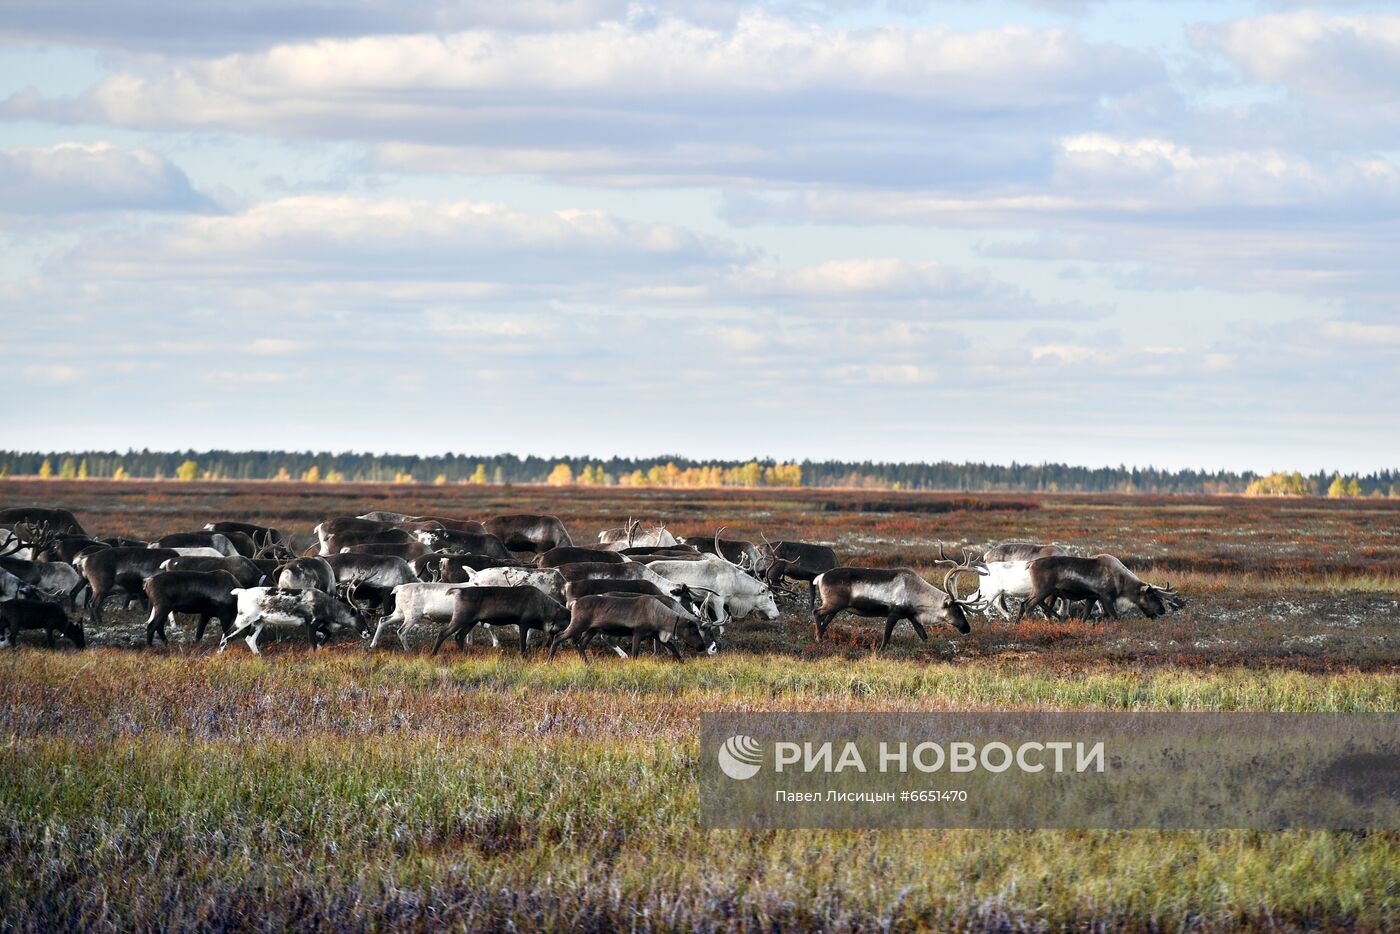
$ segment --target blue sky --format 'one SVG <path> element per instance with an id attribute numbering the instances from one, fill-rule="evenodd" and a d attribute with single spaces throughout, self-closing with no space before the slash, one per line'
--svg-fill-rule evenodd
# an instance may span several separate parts
<path id="1" fill-rule="evenodd" d="M 0 317 L 19 396 L 0 441 L 7 448 L 253 447 L 869 459 L 935 459 L 1364 470 L 1400 462 L 1400 5 L 1357 2 L 816 2 L 641 4 L 609 0 L 529 0 L 513 4 L 346 2 L 10 1 L 0 13 Z"/>

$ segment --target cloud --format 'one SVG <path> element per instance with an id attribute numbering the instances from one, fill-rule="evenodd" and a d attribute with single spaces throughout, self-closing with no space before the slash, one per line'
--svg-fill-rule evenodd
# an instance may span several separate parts
<path id="1" fill-rule="evenodd" d="M 1044 184 L 1013 192 L 995 188 L 968 192 L 929 190 L 877 191 L 828 188 L 774 196 L 733 195 L 727 201 L 726 216 L 743 223 L 785 219 L 811 223 L 934 224 L 955 227 L 1044 226 L 1072 222 L 1196 225 L 1202 223 L 1273 227 L 1280 221 L 1331 220 L 1349 224 L 1365 219 L 1389 219 L 1400 207 L 1400 166 L 1379 157 L 1314 159 L 1278 150 L 1205 149 L 1154 137 L 1122 138 L 1094 132 L 1058 139 Z"/>
<path id="2" fill-rule="evenodd" d="M 166 159 L 146 149 L 124 149 L 110 143 L 85 144 L 68 142 L 46 147 L 24 147 L 0 151 L 0 213 L 35 215 L 77 214 L 114 211 L 201 212 L 215 211 L 217 205 L 194 189 L 185 174 Z"/>
<path id="3" fill-rule="evenodd" d="M 1351 321 L 1333 321 L 1327 323 L 1324 329 L 1325 336 L 1334 340 L 1350 343 L 1369 345 L 1400 345 L 1400 325 L 1390 324 L 1373 324 Z"/>
<path id="4" fill-rule="evenodd" d="M 581 26 L 626 14 L 629 0 L 514 0 L 510 3 L 464 3 L 453 0 L 420 0 L 409 5 L 385 0 L 203 0 L 195 4 L 166 0 L 127 0 L 119 4 L 91 4 L 78 0 L 7 0 L 3 36 L 12 40 L 144 50 L 206 53 L 252 48 L 305 39 L 402 33 L 452 31 L 477 26 L 516 30 Z"/>
<path id="5" fill-rule="evenodd" d="M 1335 16 L 1314 9 L 1297 12 L 1231 20 L 1221 24 L 1198 25 L 1190 30 L 1194 42 L 1201 48 L 1220 52 L 1254 80 L 1280 85 L 1305 99 L 1344 104 L 1349 111 L 1358 112 L 1358 105 L 1380 105 L 1393 115 L 1396 104 L 1394 89 L 1400 82 L 1400 16 L 1381 14 Z"/>
<path id="6" fill-rule="evenodd" d="M 23 366 L 23 372 L 28 379 L 43 383 L 54 385 L 60 385 L 76 382 L 82 375 L 82 371 L 76 367 L 64 364 L 35 364 Z"/>
<path id="7" fill-rule="evenodd" d="M 57 121 L 86 121 L 147 130 L 232 130 L 290 138 L 364 141 L 374 166 L 395 171 L 538 175 L 620 185 L 809 182 L 876 177 L 889 186 L 937 177 L 974 179 L 1039 163 L 1050 127 L 1090 126 L 1104 99 L 1162 84 L 1166 74 L 1155 56 L 1108 43 L 1086 41 L 1073 31 L 1009 25 L 975 32 L 933 27 L 834 28 L 751 11 L 718 26 L 661 15 L 551 31 L 516 33 L 488 29 L 306 41 L 208 59 L 162 58 L 110 75 L 74 101 L 17 93 L 2 104 L 11 117 Z"/>
<path id="8" fill-rule="evenodd" d="M 670 224 L 631 222 L 601 211 L 572 209 L 528 212 L 493 203 L 342 196 L 299 196 L 258 203 L 237 214 L 193 217 L 91 236 L 54 261 L 56 269 L 97 279 L 226 281 L 241 284 L 257 279 L 309 283 L 377 280 L 418 284 L 400 297 L 416 304 L 464 289 L 476 297 L 493 282 L 512 281 L 560 284 L 606 273 L 635 273 L 728 263 L 742 256 L 741 251 L 714 238 L 700 236 Z M 435 279 L 449 284 L 434 288 Z"/>

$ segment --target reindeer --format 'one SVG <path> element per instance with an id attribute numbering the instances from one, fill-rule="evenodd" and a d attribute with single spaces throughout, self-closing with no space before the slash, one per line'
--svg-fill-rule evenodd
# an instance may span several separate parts
<path id="1" fill-rule="evenodd" d="M 70 535 L 87 536 L 86 531 L 73 513 L 67 509 L 26 506 L 0 509 L 0 526 L 14 527 L 21 525 L 32 527 L 43 527 L 59 535 Z"/>
<path id="2" fill-rule="evenodd" d="M 85 648 L 86 642 L 81 621 L 75 622 L 69 619 L 60 606 L 47 601 L 19 598 L 0 602 L 0 633 L 5 639 L 4 645 L 14 648 L 18 646 L 18 634 L 20 630 L 44 629 L 47 648 L 55 648 L 54 633 L 58 632 L 70 639 L 77 648 Z"/>
<path id="3" fill-rule="evenodd" d="M 454 608 L 450 622 L 440 632 L 432 650 L 434 656 L 448 638 L 453 638 L 459 649 L 463 649 L 465 640 L 475 626 L 482 623 L 494 626 L 513 625 L 518 627 L 520 652 L 524 656 L 528 650 L 528 634 L 530 629 L 542 629 L 548 636 L 563 629 L 569 624 L 569 610 L 534 586 L 466 586 L 456 590 Z"/>
<path id="4" fill-rule="evenodd" d="M 612 563 L 619 564 L 626 563 L 629 559 L 616 551 L 578 546 L 565 546 L 552 549 L 543 553 L 537 558 L 536 565 L 542 568 L 556 568 L 571 564 L 592 563 Z"/>
<path id="5" fill-rule="evenodd" d="M 838 567 L 818 575 L 813 584 L 822 597 L 821 605 L 815 612 L 816 636 L 820 642 L 834 617 L 846 609 L 865 617 L 885 617 L 886 622 L 879 650 L 887 648 L 898 621 L 908 620 L 921 640 L 928 641 L 927 627 L 948 624 L 964 635 L 971 631 L 965 613 L 966 602 L 957 598 L 954 582 L 959 573 L 975 573 L 975 566 L 964 564 L 949 570 L 940 590 L 910 568 L 882 569 Z"/>
<path id="6" fill-rule="evenodd" d="M 553 515 L 517 514 L 497 516 L 485 520 L 482 524 L 486 533 L 496 536 L 513 552 L 524 551 L 542 553 L 561 546 L 571 546 L 573 542 L 562 522 Z"/>
<path id="7" fill-rule="evenodd" d="M 787 578 L 809 582 L 809 611 L 815 613 L 817 589 L 815 581 L 820 574 L 837 567 L 839 563 L 834 550 L 828 546 L 795 541 L 770 542 L 765 536 L 765 544 L 761 550 L 761 560 L 755 571 L 774 589 L 783 589 Z"/>
<path id="8" fill-rule="evenodd" d="M 312 649 L 319 648 L 332 634 L 354 627 L 364 636 L 368 636 L 365 609 L 353 600 L 356 582 L 352 580 L 342 585 L 336 597 L 317 590 L 291 591 L 265 587 L 235 589 L 232 593 L 237 601 L 237 614 L 232 629 L 222 637 L 219 648 L 222 653 L 234 639 L 243 638 L 254 654 L 261 654 L 257 643 L 261 633 L 267 624 L 287 624 L 305 626 Z"/>
<path id="9" fill-rule="evenodd" d="M 598 541 L 612 550 L 640 546 L 675 546 L 679 541 L 666 528 L 664 524 L 645 529 L 641 528 L 640 520 L 633 520 L 629 518 L 627 526 L 623 528 L 606 529 L 598 534 Z"/>
<path id="10" fill-rule="evenodd" d="M 176 611 L 199 615 L 195 641 L 202 641 L 209 619 L 215 618 L 219 620 L 223 634 L 228 632 L 237 614 L 237 600 L 233 595 L 240 587 L 240 581 L 228 571 L 169 570 L 158 573 L 145 581 L 144 590 L 151 607 L 146 629 L 147 647 L 151 646 L 156 635 L 167 645 L 166 625 Z"/>
<path id="11" fill-rule="evenodd" d="M 670 606 L 653 596 L 641 594 L 585 595 L 571 604 L 568 626 L 550 640 L 548 659 L 552 659 L 559 646 L 566 641 L 571 641 L 584 661 L 588 661 L 586 649 L 593 639 L 600 635 L 631 638 L 633 658 L 639 655 L 642 640 L 654 639 L 670 651 L 677 661 L 684 660 L 675 642 L 683 641 L 695 651 L 713 654 L 717 649 L 711 625 L 705 620 Z"/>
<path id="12" fill-rule="evenodd" d="M 1116 557 L 1105 554 L 1087 558 L 1060 555 L 1038 558 L 1029 564 L 1033 589 L 1014 619 L 1018 624 L 1029 609 L 1042 608 L 1049 616 L 1052 612 L 1051 601 L 1057 598 L 1069 601 L 1089 600 L 1086 616 L 1092 612 L 1095 602 L 1101 607 L 1104 615 L 1115 620 L 1135 607 L 1152 620 L 1185 606 L 1185 600 L 1169 585 L 1160 587 L 1143 582 Z"/>

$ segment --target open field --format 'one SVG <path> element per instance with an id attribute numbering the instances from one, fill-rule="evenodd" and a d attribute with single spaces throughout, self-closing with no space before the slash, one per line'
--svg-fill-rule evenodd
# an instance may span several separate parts
<path id="1" fill-rule="evenodd" d="M 775 622 L 732 625 L 724 654 L 679 665 L 657 660 L 527 660 L 480 645 L 434 659 L 392 648 L 371 653 L 352 640 L 313 655 L 297 638 L 268 648 L 265 658 L 188 644 L 189 629 L 168 649 L 134 650 L 140 616 L 113 612 L 110 630 L 88 632 L 97 650 L 49 652 L 27 643 L 0 656 L 0 926 L 38 931 L 67 927 L 434 928 L 443 924 L 483 928 L 947 930 L 1389 930 L 1400 924 L 1400 833 L 1110 832 L 704 832 L 697 828 L 697 713 L 702 710 L 1142 709 L 1400 711 L 1400 504 L 1384 501 L 922 495 L 893 493 L 32 482 L 2 481 L 0 502 L 68 506 L 94 531 L 151 536 L 225 517 L 264 521 L 303 533 L 322 517 L 374 508 L 469 516 L 537 510 L 557 513 L 580 540 L 630 517 L 667 519 L 674 531 L 830 541 L 851 564 L 929 566 L 939 540 L 951 544 L 1038 538 L 1117 553 L 1151 579 L 1172 582 L 1192 601 L 1185 613 L 1156 622 L 974 624 L 970 637 L 936 631 L 927 645 L 902 627 L 885 656 L 873 657 L 874 623 L 841 618 L 817 647 L 803 606 Z"/>

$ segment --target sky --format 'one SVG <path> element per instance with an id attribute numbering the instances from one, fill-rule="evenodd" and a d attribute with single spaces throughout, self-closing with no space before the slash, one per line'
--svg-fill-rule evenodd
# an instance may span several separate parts
<path id="1" fill-rule="evenodd" d="M 0 330 L 11 387 L 0 447 L 15 449 L 250 448 L 865 460 L 935 460 L 1364 471 L 1400 464 L 1400 3 L 832 0 L 735 2 L 287 0 L 7 0 L 0 9 Z"/>

